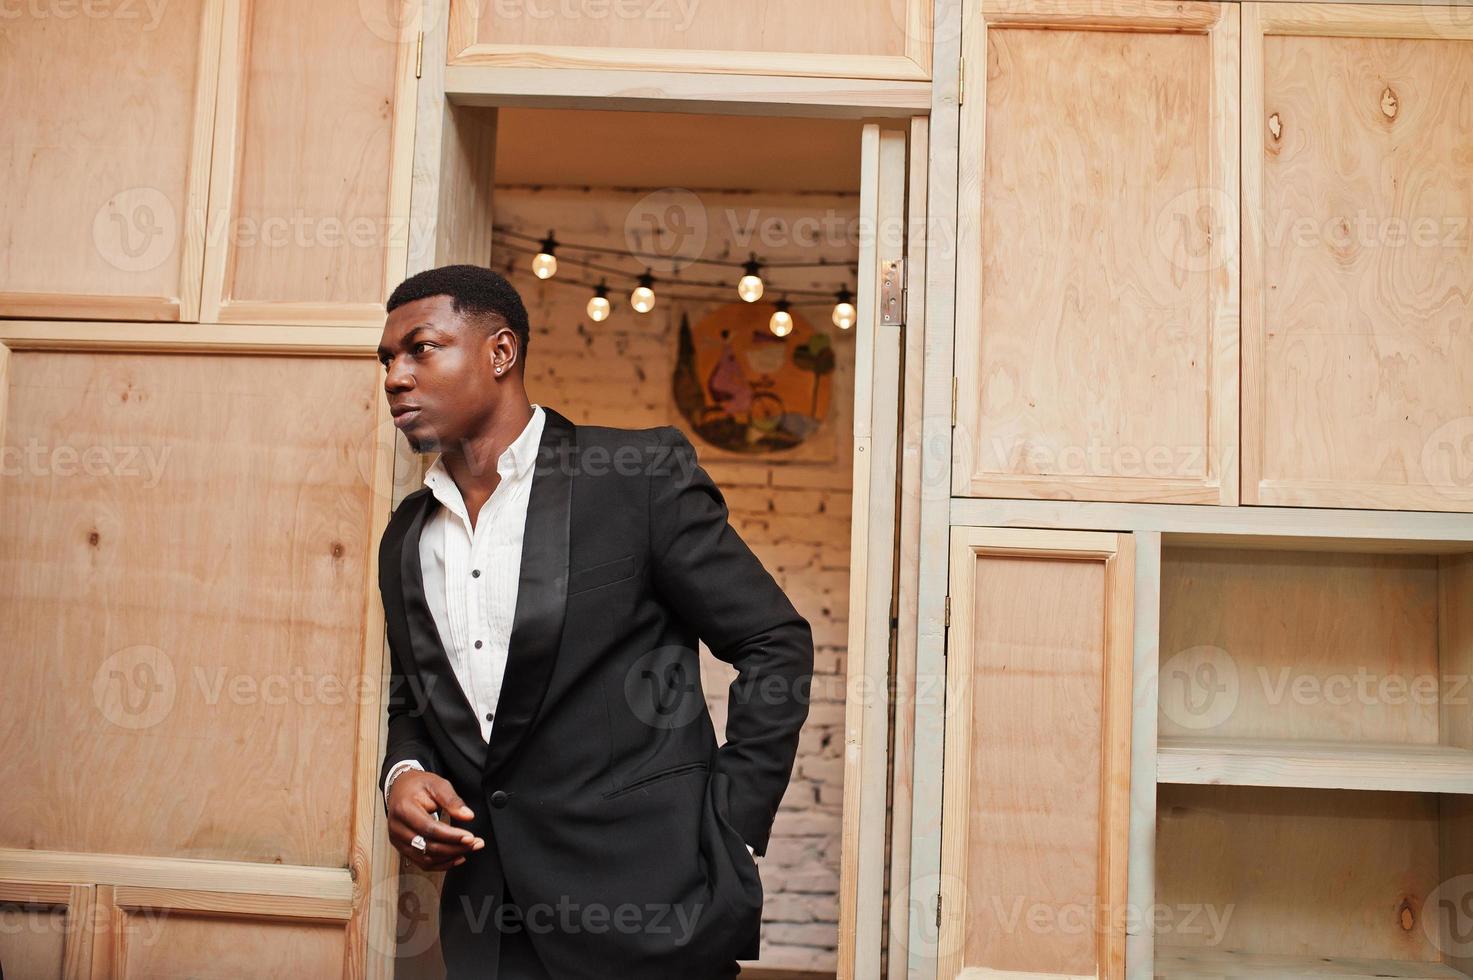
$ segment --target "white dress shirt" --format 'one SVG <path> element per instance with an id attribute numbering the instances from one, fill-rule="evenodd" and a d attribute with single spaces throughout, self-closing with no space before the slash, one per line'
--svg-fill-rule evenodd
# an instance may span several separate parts
<path id="1" fill-rule="evenodd" d="M 532 416 L 521 433 L 501 455 L 496 466 L 501 479 L 480 510 L 473 530 L 463 496 L 439 457 L 427 472 L 423 482 L 442 505 L 425 521 L 419 546 L 424 589 L 429 608 L 455 675 L 476 713 L 483 739 L 489 742 L 505 670 L 517 597 L 527 507 L 537 451 L 546 419 L 542 407 L 533 403 Z M 417 760 L 403 760 L 386 775 L 385 794 L 399 772 L 424 768 Z"/>
<path id="2" fill-rule="evenodd" d="M 501 479 L 481 509 L 472 530 L 462 494 L 439 457 L 423 479 L 441 505 L 425 523 L 420 543 L 420 558 L 427 603 L 457 679 L 475 711 L 483 739 L 489 742 L 506 666 L 517 598 L 527 509 L 536 458 L 546 417 L 542 407 L 533 403 L 533 415 L 522 432 L 501 455 L 496 466 Z M 385 800 L 395 778 L 407 769 L 424 769 L 418 760 L 403 760 L 391 768 L 384 781 Z"/>

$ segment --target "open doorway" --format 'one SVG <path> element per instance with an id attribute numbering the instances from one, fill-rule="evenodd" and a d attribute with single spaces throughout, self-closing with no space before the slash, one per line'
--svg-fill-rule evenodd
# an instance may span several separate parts
<path id="1" fill-rule="evenodd" d="M 843 956 L 845 889 L 853 912 L 859 842 L 856 789 L 857 731 L 866 732 L 866 797 L 865 851 L 880 869 L 891 828 L 884 823 L 887 788 L 884 671 L 891 555 L 866 518 L 887 506 L 870 482 L 856 495 L 857 472 L 895 483 L 894 460 L 862 458 L 871 445 L 871 390 L 882 369 L 893 375 L 883 402 L 893 427 L 898 385 L 898 340 L 887 340 L 885 361 L 855 308 L 879 308 L 876 239 L 887 235 L 895 252 L 904 248 L 904 134 L 898 131 L 898 228 L 875 228 L 878 136 L 860 120 L 454 105 L 447 111 L 433 263 L 486 260 L 514 283 L 527 305 L 532 327 L 527 378 L 528 396 L 579 423 L 634 427 L 673 425 L 685 432 L 726 499 L 732 523 L 814 628 L 815 663 L 812 701 L 790 784 L 759 867 L 764 889 L 761 958 L 743 964 L 744 975 L 766 980 L 835 977 Z M 882 683 L 862 719 L 847 696 L 856 629 L 872 642 Z M 702 651 L 702 683 L 719 739 L 724 731 L 731 667 Z M 398 951 L 397 977 L 437 977 L 441 958 L 433 943 Z M 885 879 L 871 875 L 863 886 L 877 926 Z M 869 561 L 870 584 L 853 577 L 855 555 L 883 554 L 884 562 Z M 857 583 L 867 602 L 851 623 L 851 596 Z M 751 302 L 752 281 L 761 279 L 761 295 Z"/>

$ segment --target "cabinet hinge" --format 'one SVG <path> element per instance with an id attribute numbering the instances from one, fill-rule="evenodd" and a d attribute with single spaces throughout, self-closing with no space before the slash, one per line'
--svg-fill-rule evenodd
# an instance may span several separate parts
<path id="1" fill-rule="evenodd" d="M 965 87 L 965 69 L 966 63 L 964 58 L 959 60 L 958 91 L 958 105 L 960 106 L 964 103 Z"/>
<path id="2" fill-rule="evenodd" d="M 939 931 L 942 923 L 942 895 L 938 892 L 936 903 L 936 926 Z"/>
<path id="3" fill-rule="evenodd" d="M 416 80 L 422 77 L 422 67 L 424 32 L 420 31 L 418 35 L 416 45 L 415 76 Z"/>
<path id="4" fill-rule="evenodd" d="M 951 409 L 950 424 L 953 429 L 957 424 L 958 390 L 958 383 L 956 377 L 954 376 L 951 383 Z"/>
<path id="5" fill-rule="evenodd" d="M 951 598 L 948 594 L 945 598 L 944 615 L 944 624 L 945 628 L 949 629 L 951 622 Z"/>
<path id="6" fill-rule="evenodd" d="M 904 326 L 906 312 L 905 308 L 907 288 L 904 258 L 883 261 L 881 265 L 881 277 L 880 300 L 881 324 L 891 326 Z"/>

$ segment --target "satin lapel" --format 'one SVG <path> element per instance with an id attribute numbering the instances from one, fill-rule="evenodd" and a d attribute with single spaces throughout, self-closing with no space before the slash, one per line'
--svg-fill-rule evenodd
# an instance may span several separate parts
<path id="1" fill-rule="evenodd" d="M 405 613 L 415 660 L 428 690 L 433 710 L 457 748 L 477 771 L 483 766 L 487 747 L 474 711 L 454 672 L 426 599 L 420 555 L 421 538 L 427 518 L 440 504 L 431 492 L 425 491 L 413 513 L 404 538 L 401 560 Z"/>
<path id="2" fill-rule="evenodd" d="M 505 673 L 482 776 L 487 780 L 511 758 L 535 720 L 547 689 L 561 640 L 567 598 L 573 471 L 576 460 L 576 426 L 562 415 L 544 406 L 545 419 L 528 500 L 517 600 Z"/>

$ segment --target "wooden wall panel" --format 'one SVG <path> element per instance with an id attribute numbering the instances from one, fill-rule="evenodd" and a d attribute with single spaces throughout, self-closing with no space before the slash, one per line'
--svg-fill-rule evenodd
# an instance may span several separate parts
<path id="1" fill-rule="evenodd" d="M 1468 175 L 1473 164 L 1473 128 L 1467 114 L 1467 92 L 1473 84 L 1473 25 L 1451 8 L 1245 3 L 1244 246 L 1244 502 L 1275 505 L 1473 511 L 1473 224 Z"/>
<path id="2" fill-rule="evenodd" d="M 16 4 L 0 17 L 0 224 L 0 315 L 172 320 L 194 318 L 199 299 L 204 197 L 207 182 L 220 16 L 218 0 L 189 0 L 164 4 L 75 5 L 68 16 L 62 4 Z"/>
<path id="3" fill-rule="evenodd" d="M 0 847 L 204 858 L 332 867 L 348 867 L 354 829 L 361 705 L 377 713 L 378 674 L 361 678 L 377 503 L 373 489 L 380 465 L 374 436 L 381 396 L 376 365 L 368 358 L 179 354 L 122 354 L 24 350 L 10 353 L 3 450 L 7 464 L 0 522 L 0 613 L 10 645 L 7 682 L 0 690 L 0 779 L 8 802 L 0 813 Z"/>
<path id="4" fill-rule="evenodd" d="M 14 978 L 55 978 L 59 980 L 79 980 L 89 975 L 91 938 L 87 925 L 92 905 L 92 890 L 89 886 L 0 880 L 0 962 Z"/>
<path id="5" fill-rule="evenodd" d="M 1213 503 L 1236 503 L 1237 316 L 1236 203 L 1237 10 L 1234 4 L 1110 4 L 1108 13 L 1091 3 L 988 1 L 968 43 L 968 89 L 962 111 L 956 421 L 953 490 L 958 495 Z"/>
<path id="6" fill-rule="evenodd" d="M 924 79 L 930 76 L 931 6 L 926 0 L 767 0 L 646 0 L 620 4 L 559 4 L 551 0 L 452 0 L 449 64 L 542 67 L 623 68 L 677 71 L 905 79 Z"/>
<path id="7" fill-rule="evenodd" d="M 1124 974 L 1133 600 L 1133 544 L 1129 536 L 1097 532 L 1010 531 L 957 527 L 952 535 L 951 628 L 948 644 L 946 782 L 943 810 L 941 978 L 1001 975 L 1116 978 Z"/>
<path id="8" fill-rule="evenodd" d="M 238 6 L 227 25 L 210 208 L 210 253 L 204 286 L 205 318 L 237 322 L 382 323 L 382 300 L 402 276 L 407 239 L 408 197 L 414 110 L 414 37 L 390 31 L 364 13 L 373 6 L 352 0 L 328 0 L 307 5 L 281 0 L 230 0 Z"/>
<path id="9" fill-rule="evenodd" d="M 64 976 L 64 950 L 68 916 L 65 908 L 6 902 L 0 902 L 0 963 L 8 966 L 13 976 L 41 979 L 61 980 Z"/>

